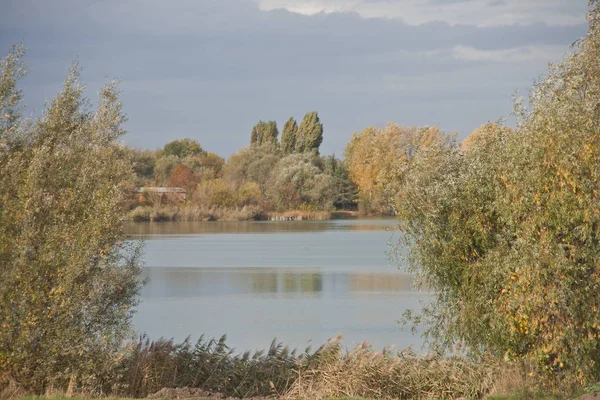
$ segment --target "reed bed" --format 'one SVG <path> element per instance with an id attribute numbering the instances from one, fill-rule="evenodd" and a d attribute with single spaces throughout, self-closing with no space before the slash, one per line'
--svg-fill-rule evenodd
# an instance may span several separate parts
<path id="1" fill-rule="evenodd" d="M 237 398 L 262 397 L 274 397 L 288 399 L 321 399 L 345 397 L 356 397 L 376 399 L 415 399 L 436 398 L 440 399 L 471 398 L 480 398 L 491 391 L 502 367 L 498 362 L 475 362 L 456 357 L 444 358 L 440 356 L 420 357 L 410 352 L 374 351 L 371 346 L 364 344 L 349 351 L 343 348 L 341 337 L 334 338 L 312 353 L 309 348 L 299 355 L 274 340 L 267 351 L 237 355 L 227 345 L 224 336 L 217 340 L 206 340 L 203 336 L 194 346 L 188 339 L 179 345 L 170 340 L 150 341 L 144 337 L 129 345 L 114 375 L 115 379 L 105 393 L 136 398 L 145 397 L 166 388 L 195 388 L 207 393 L 216 393 Z"/>
<path id="2" fill-rule="evenodd" d="M 284 393 L 291 385 L 297 376 L 295 370 L 299 360 L 303 359 L 304 355 L 299 355 L 274 340 L 267 352 L 260 351 L 253 353 L 247 352 L 238 356 L 226 343 L 226 335 L 217 340 L 201 338 L 194 346 L 188 339 L 178 345 L 171 340 L 160 340 L 152 342 L 143 336 L 135 343 L 130 344 L 118 368 L 117 379 L 111 390 L 112 394 L 137 398 L 144 397 L 157 392 L 164 388 L 197 388 L 209 393 L 217 393 L 238 398 L 262 396 Z"/>
<path id="3" fill-rule="evenodd" d="M 263 220 L 329 220 L 332 215 L 330 211 L 293 210 L 282 212 L 273 212 L 265 213 L 261 207 L 257 206 L 247 206 L 236 208 L 193 206 L 161 205 L 163 206 L 139 206 L 129 212 L 128 219 L 137 222 L 155 222 L 178 221 L 240 221 Z"/>
<path id="4" fill-rule="evenodd" d="M 238 354 L 226 344 L 226 336 L 208 340 L 203 336 L 194 344 L 188 339 L 180 343 L 164 339 L 153 341 L 142 335 L 138 340 L 128 343 L 115 361 L 113 368 L 92 377 L 77 377 L 70 391 L 75 395 L 98 397 L 112 396 L 131 398 L 159 398 L 163 399 L 192 398 L 277 398 L 284 400 L 315 400 L 340 398 L 389 399 L 479 399 L 490 393 L 500 393 L 521 388 L 519 370 L 496 361 L 470 361 L 460 357 L 418 356 L 409 351 L 393 352 L 389 349 L 378 352 L 366 343 L 349 350 L 344 349 L 341 337 L 334 338 L 313 352 L 309 348 L 299 354 L 274 340 L 268 350 Z M 0 390 L 0 396 L 13 395 L 7 398 L 20 398 L 27 393 L 14 385 Z M 57 384 L 55 393 L 65 393 L 68 388 Z M 512 368 L 515 376 L 505 373 Z"/>
<path id="5" fill-rule="evenodd" d="M 267 218 L 265 214 L 259 206 L 246 206 L 239 208 L 204 207 L 192 206 L 175 206 L 171 205 L 158 207 L 144 206 L 139 206 L 132 210 L 128 215 L 128 219 L 137 222 L 155 222 L 178 221 L 237 221 L 262 220 Z"/>
<path id="6" fill-rule="evenodd" d="M 392 352 L 390 348 L 378 353 L 366 342 L 349 351 L 343 350 L 340 336 L 327 345 L 327 357 L 322 358 L 318 363 L 299 370 L 297 378 L 286 394 L 285 399 L 309 399 L 314 400 L 343 397 L 355 397 L 375 399 L 431 399 L 480 398 L 494 387 L 494 383 L 502 367 L 497 361 L 468 361 L 460 357 L 418 356 L 409 351 Z"/>

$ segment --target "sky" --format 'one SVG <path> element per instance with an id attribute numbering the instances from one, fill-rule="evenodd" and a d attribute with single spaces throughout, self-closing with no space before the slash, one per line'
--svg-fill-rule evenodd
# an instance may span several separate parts
<path id="1" fill-rule="evenodd" d="M 92 104 L 104 82 L 115 78 L 121 81 L 123 107 L 127 117 L 125 142 L 133 147 L 155 149 L 174 139 L 188 137 L 198 140 L 203 148 L 226 157 L 248 144 L 252 126 L 260 120 L 276 120 L 280 129 L 291 115 L 300 121 L 305 113 L 316 109 L 325 128 L 321 154 L 341 154 L 352 133 L 370 126 L 384 126 L 388 121 L 404 125 L 438 125 L 447 132 L 456 132 L 461 139 L 483 123 L 510 117 L 515 90 L 526 97 L 528 89 L 547 69 L 548 62 L 560 60 L 586 31 L 587 0 L 78 0 L 2 0 L 0 16 L 0 49 L 4 54 L 11 45 L 23 41 L 29 50 L 25 59 L 30 71 L 22 84 L 29 115 L 38 115 L 60 89 L 70 65 L 76 57 L 83 68 L 82 77 Z"/>

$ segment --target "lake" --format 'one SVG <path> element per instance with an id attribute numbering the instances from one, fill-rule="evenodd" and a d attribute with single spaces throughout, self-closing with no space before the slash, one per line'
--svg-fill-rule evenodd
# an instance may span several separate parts
<path id="1" fill-rule="evenodd" d="M 138 332 L 146 332 L 152 340 L 161 337 L 174 338 L 179 341 L 190 335 L 194 341 L 203 333 L 210 337 L 228 336 L 228 344 L 239 352 L 251 349 L 266 349 L 274 338 L 301 351 L 311 344 L 314 349 L 331 337 L 341 332 L 346 346 L 351 347 L 366 340 L 379 348 L 394 344 L 398 349 L 413 345 L 417 351 L 423 341 L 396 323 L 406 308 L 418 309 L 420 300 L 426 300 L 428 294 L 411 289 L 411 277 L 389 263 L 389 245 L 398 239 L 393 235 L 394 219 L 359 219 L 355 220 L 265 222 L 193 222 L 129 223 L 126 231 L 132 238 L 145 240 L 144 275 L 150 280 L 143 290 L 133 325 Z"/>

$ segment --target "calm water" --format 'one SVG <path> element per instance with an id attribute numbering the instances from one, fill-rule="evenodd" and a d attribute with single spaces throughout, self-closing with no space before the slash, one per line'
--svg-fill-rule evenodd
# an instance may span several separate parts
<path id="1" fill-rule="evenodd" d="M 389 243 L 394 241 L 392 234 L 394 220 L 334 220 L 321 222 L 311 221 L 222 223 L 218 222 L 142 223 L 128 225 L 128 233 L 145 241 L 145 276 L 150 279 L 143 291 L 139 310 L 134 319 L 135 328 L 153 338 L 170 337 L 181 340 L 190 334 L 194 340 L 201 334 L 218 337 L 227 332 L 229 345 L 239 350 L 267 348 L 273 338 L 303 350 L 310 343 L 315 347 L 341 332 L 348 347 L 366 340 L 379 347 L 394 344 L 398 347 L 420 346 L 421 340 L 399 326 L 396 322 L 406 308 L 418 308 L 419 300 L 426 299 L 426 294 L 412 290 L 410 277 L 391 265 L 388 259 Z"/>

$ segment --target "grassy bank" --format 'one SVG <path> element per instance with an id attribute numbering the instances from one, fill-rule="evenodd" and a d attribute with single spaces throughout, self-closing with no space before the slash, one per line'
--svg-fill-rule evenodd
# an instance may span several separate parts
<path id="1" fill-rule="evenodd" d="M 293 210 L 282 212 L 265 211 L 261 208 L 257 206 L 248 206 L 236 208 L 205 207 L 189 206 L 180 206 L 171 205 L 167 206 L 156 207 L 146 206 L 139 206 L 129 212 L 127 219 L 136 222 L 155 222 L 178 221 L 250 221 L 273 220 L 328 220 L 334 218 L 350 218 L 358 216 L 358 213 L 353 211 L 339 211 Z"/>

